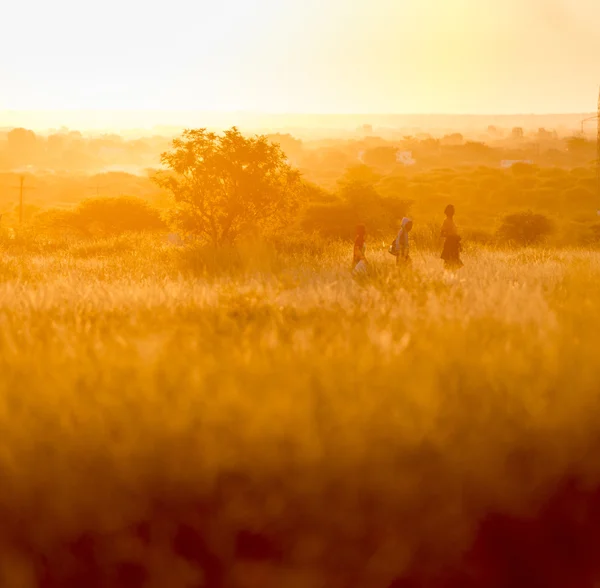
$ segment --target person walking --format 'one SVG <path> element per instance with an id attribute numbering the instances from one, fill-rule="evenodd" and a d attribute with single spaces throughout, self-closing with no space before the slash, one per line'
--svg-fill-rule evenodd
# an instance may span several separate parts
<path id="1" fill-rule="evenodd" d="M 356 231 L 356 235 L 354 243 L 352 269 L 352 273 L 355 277 L 368 275 L 368 263 L 365 255 L 366 249 L 365 240 L 366 242 L 366 228 L 363 224 L 357 226 Z"/>
<path id="2" fill-rule="evenodd" d="M 450 270 L 455 270 L 460 268 L 464 265 L 460 258 L 461 246 L 461 238 L 458 233 L 456 225 L 454 221 L 455 207 L 451 204 L 445 208 L 444 212 L 446 216 L 442 226 L 440 236 L 445 241 L 441 255 L 441 259 L 444 260 L 445 269 Z"/>
<path id="3" fill-rule="evenodd" d="M 408 265 L 411 261 L 409 254 L 409 234 L 413 227 L 413 220 L 405 216 L 402 220 L 400 228 L 395 241 L 396 263 L 397 266 Z"/>

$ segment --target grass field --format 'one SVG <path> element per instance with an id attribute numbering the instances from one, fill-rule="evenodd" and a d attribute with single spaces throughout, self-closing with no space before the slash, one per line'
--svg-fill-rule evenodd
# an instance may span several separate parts
<path id="1" fill-rule="evenodd" d="M 158 239 L 128 238 L 43 248 L 3 240 L 0 254 L 0 586 L 20 588 L 60 586 L 235 587 L 542 586 L 593 586 L 600 577 L 598 563 L 600 500 L 599 428 L 600 253 L 571 250 L 469 251 L 459 274 L 445 274 L 437 253 L 413 251 L 413 270 L 399 274 L 385 251 L 370 252 L 376 275 L 367 285 L 355 284 L 348 271 L 350 251 L 336 245 L 323 252 L 276 254 L 266 248 L 245 248 L 241 257 L 165 246 Z M 566 539 L 585 542 L 570 550 Z"/>

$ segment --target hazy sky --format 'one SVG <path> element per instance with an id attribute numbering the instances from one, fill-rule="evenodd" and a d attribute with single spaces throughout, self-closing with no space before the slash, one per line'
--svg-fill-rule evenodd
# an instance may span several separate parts
<path id="1" fill-rule="evenodd" d="M 3 25 L 0 37 L 0 109 L 132 109 L 256 110 L 265 112 L 534 113 L 582 112 L 594 109 L 600 80 L 600 0 L 173 0 L 158 3 L 151 0 L 105 0 L 93 3 L 77 0 L 5 0 L 2 7 Z"/>

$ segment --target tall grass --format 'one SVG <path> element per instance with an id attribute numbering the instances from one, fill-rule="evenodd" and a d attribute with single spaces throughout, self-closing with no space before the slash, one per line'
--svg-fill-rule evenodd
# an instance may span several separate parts
<path id="1" fill-rule="evenodd" d="M 587 488 L 600 488 L 597 423 L 600 370 L 597 354 L 600 313 L 595 294 L 600 277 L 600 254 L 583 251 L 472 251 L 459 274 L 445 273 L 436 254 L 414 252 L 412 269 L 398 272 L 385 250 L 370 251 L 375 276 L 363 286 L 350 279 L 348 250 L 339 245 L 317 252 L 283 253 L 261 247 L 217 253 L 191 248 L 177 249 L 140 237 L 131 248 L 110 240 L 94 249 L 71 246 L 56 252 L 0 252 L 0 584 L 4 586 L 278 586 L 519 586 L 588 586 L 584 578 L 598 578 L 598 532 L 584 522 L 599 510 L 598 500 L 583 490 L 567 490 L 578 499 L 576 510 L 543 511 L 559 494 L 561 480 L 576 480 Z M 560 536 L 532 532 L 547 521 L 561 525 L 562 537 L 590 538 L 581 551 L 559 550 Z M 561 577 L 559 562 L 571 571 Z"/>

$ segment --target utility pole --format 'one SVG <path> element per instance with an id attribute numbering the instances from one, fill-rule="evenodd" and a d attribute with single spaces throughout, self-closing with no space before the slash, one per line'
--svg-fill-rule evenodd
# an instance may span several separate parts
<path id="1" fill-rule="evenodd" d="M 26 176 L 20 174 L 19 191 L 19 223 L 21 226 L 23 222 L 24 210 L 24 191 L 34 189 L 36 188 L 24 185 L 25 183 Z"/>
<path id="2" fill-rule="evenodd" d="M 19 177 L 19 187 L 17 188 L 19 191 L 19 223 L 21 226 L 23 222 L 24 210 L 24 191 L 33 189 L 35 187 L 25 186 L 25 182 L 26 176 L 22 174 Z"/>
<path id="3" fill-rule="evenodd" d="M 19 190 L 19 224 L 22 225 L 24 216 L 24 194 L 26 190 L 31 190 L 36 188 L 34 187 L 25 185 L 26 176 L 22 172 L 19 176 L 19 186 L 5 186 L 5 189 L 10 190 Z"/>

